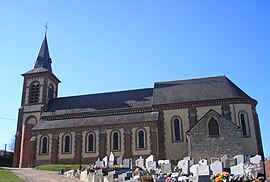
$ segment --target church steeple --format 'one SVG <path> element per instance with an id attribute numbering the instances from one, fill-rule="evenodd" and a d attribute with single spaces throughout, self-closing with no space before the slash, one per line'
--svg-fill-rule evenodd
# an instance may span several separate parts
<path id="1" fill-rule="evenodd" d="M 47 40 L 46 33 L 43 41 L 37 58 L 34 66 L 34 69 L 39 68 L 43 68 L 47 70 L 52 73 L 51 63 L 52 63 L 49 53 L 48 45 Z"/>

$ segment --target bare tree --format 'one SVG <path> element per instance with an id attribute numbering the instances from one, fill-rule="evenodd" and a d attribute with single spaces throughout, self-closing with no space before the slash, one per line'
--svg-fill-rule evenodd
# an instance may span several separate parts
<path id="1" fill-rule="evenodd" d="M 14 152 L 15 146 L 15 134 L 11 139 L 11 141 L 9 145 L 9 150 L 13 152 Z"/>

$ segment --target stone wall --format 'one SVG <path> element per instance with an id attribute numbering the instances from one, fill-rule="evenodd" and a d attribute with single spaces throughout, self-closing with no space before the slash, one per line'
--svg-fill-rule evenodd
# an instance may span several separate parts
<path id="1" fill-rule="evenodd" d="M 213 157 L 222 157 L 223 155 L 227 155 L 230 157 L 232 157 L 239 154 L 243 154 L 243 146 L 241 140 L 241 131 L 238 126 L 231 122 L 227 120 L 215 111 L 211 110 L 192 128 L 191 128 L 189 132 L 190 148 L 190 153 L 192 157 L 196 162 L 203 158 L 207 158 L 209 160 Z M 209 136 L 208 123 L 212 117 L 218 122 L 219 128 L 219 136 Z"/>

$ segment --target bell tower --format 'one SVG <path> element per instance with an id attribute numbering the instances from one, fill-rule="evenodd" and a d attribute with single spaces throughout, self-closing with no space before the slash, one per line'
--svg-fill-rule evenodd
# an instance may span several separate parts
<path id="1" fill-rule="evenodd" d="M 50 99 L 57 98 L 58 92 L 58 85 L 61 81 L 53 74 L 51 65 L 52 61 L 50 57 L 48 46 L 47 38 L 46 33 L 35 63 L 33 69 L 21 75 L 24 77 L 21 105 L 19 109 L 17 128 L 15 146 L 13 165 L 15 167 L 29 167 L 30 163 L 30 152 L 31 154 L 30 145 L 30 141 L 32 137 L 31 129 L 39 122 L 41 114 L 46 107 Z"/>

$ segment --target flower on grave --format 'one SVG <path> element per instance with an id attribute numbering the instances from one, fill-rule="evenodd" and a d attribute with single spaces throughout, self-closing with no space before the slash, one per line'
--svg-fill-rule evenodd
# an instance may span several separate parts
<path id="1" fill-rule="evenodd" d="M 94 168 L 96 170 L 102 169 L 104 167 L 102 166 L 95 165 Z"/>
<path id="2" fill-rule="evenodd" d="M 116 170 L 124 167 L 122 166 L 124 165 L 116 164 L 110 168 L 112 169 L 110 170 Z"/>
<path id="3" fill-rule="evenodd" d="M 210 177 L 211 181 L 214 182 L 223 182 L 221 181 L 225 180 L 229 179 L 229 173 L 227 172 L 223 172 L 220 174 L 215 174 Z"/>
<path id="4" fill-rule="evenodd" d="M 165 182 L 176 182 L 176 179 L 172 177 L 170 177 L 170 176 L 166 178 Z"/>
<path id="5" fill-rule="evenodd" d="M 261 176 L 256 179 L 251 182 L 263 182 L 264 180 L 264 178 L 265 177 Z"/>

